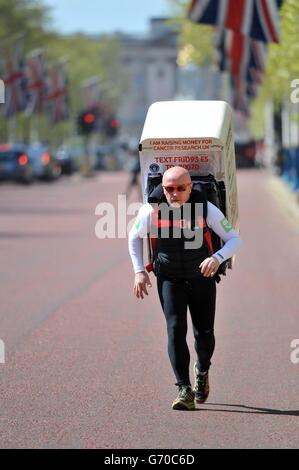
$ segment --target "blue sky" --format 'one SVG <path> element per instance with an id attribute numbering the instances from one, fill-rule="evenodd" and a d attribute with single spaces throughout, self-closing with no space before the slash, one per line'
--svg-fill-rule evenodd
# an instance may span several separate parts
<path id="1" fill-rule="evenodd" d="M 148 27 L 148 19 L 153 16 L 166 16 L 169 12 L 169 4 L 168 0 L 44 0 L 45 4 L 53 8 L 52 14 L 54 27 L 59 31 L 65 33 L 81 31 L 91 33 L 112 32 L 118 30 L 126 32 L 139 33 L 147 32 Z"/>

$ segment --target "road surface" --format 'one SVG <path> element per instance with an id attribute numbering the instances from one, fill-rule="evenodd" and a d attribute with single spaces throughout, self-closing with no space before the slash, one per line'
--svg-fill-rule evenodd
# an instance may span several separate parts
<path id="1" fill-rule="evenodd" d="M 287 192 L 269 171 L 252 169 L 238 171 L 239 204 L 241 233 L 244 244 L 234 268 L 218 286 L 216 325 L 216 347 L 211 370 L 211 393 L 207 403 L 198 406 L 194 412 L 172 411 L 171 404 L 177 393 L 167 354 L 165 321 L 161 311 L 154 282 L 149 297 L 140 302 L 132 296 L 133 273 L 127 250 L 127 238 L 97 239 L 94 229 L 100 218 L 94 211 L 99 203 L 117 204 L 117 195 L 125 190 L 127 179 L 125 173 L 104 173 L 91 179 L 63 178 L 52 184 L 35 184 L 29 188 L 6 183 L 0 185 L 0 293 L 1 297 L 0 336 L 5 344 L 5 363 L 0 365 L 0 448 L 9 448 L 197 449 L 212 448 L 299 448 L 299 365 L 291 361 L 291 342 L 299 337 L 299 217 L 296 208 L 290 206 Z M 195 358 L 190 327 L 188 336 L 192 359 L 190 369 Z"/>

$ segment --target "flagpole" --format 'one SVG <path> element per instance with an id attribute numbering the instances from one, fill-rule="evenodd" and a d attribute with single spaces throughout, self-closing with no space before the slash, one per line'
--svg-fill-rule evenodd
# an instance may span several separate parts
<path id="1" fill-rule="evenodd" d="M 40 135 L 39 118 L 39 114 L 35 114 L 34 117 L 34 129 L 35 141 L 38 142 L 40 141 Z"/>
<path id="2" fill-rule="evenodd" d="M 27 107 L 27 116 L 31 116 L 30 123 L 30 142 L 40 142 L 40 118 L 43 111 L 44 100 L 43 89 L 40 89 L 44 86 L 43 84 L 45 71 L 44 52 L 44 48 L 39 48 L 31 51 L 27 56 L 28 71 L 30 78 L 29 84 L 31 88 L 33 95 L 32 102 L 29 103 L 29 107 Z"/>
<path id="3" fill-rule="evenodd" d="M 8 122 L 9 132 L 9 144 L 12 145 L 16 143 L 16 136 L 17 124 L 17 120 L 16 115 L 15 115 L 11 117 Z"/>

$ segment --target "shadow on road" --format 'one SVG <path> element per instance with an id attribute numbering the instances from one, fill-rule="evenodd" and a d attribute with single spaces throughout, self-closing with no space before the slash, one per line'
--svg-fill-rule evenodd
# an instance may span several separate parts
<path id="1" fill-rule="evenodd" d="M 206 405 L 213 406 L 218 406 L 233 407 L 247 409 L 252 411 L 246 411 L 230 409 L 217 409 L 205 408 L 199 407 L 201 408 L 196 408 L 196 411 L 212 411 L 234 413 L 260 414 L 276 415 L 289 416 L 299 416 L 299 410 L 281 410 L 255 407 L 243 405 L 228 404 L 206 403 Z"/>

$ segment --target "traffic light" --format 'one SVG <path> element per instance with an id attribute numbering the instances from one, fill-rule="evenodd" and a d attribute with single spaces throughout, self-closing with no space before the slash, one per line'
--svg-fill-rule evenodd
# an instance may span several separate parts
<path id="1" fill-rule="evenodd" d="M 119 120 L 114 117 L 110 117 L 106 120 L 105 127 L 105 132 L 108 137 L 114 137 L 118 134 L 120 126 L 120 124 Z"/>
<path id="2" fill-rule="evenodd" d="M 77 119 L 77 130 L 79 135 L 88 135 L 97 130 L 97 126 L 98 114 L 96 111 L 91 110 L 87 110 L 79 113 Z"/>

